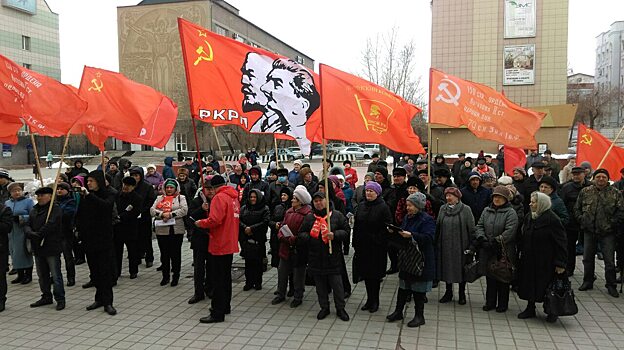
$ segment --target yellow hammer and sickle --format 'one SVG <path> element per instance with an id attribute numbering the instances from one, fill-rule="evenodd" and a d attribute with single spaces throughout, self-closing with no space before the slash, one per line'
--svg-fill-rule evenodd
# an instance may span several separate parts
<path id="1" fill-rule="evenodd" d="M 99 93 L 100 93 L 103 87 L 103 83 L 99 80 L 95 78 L 91 80 L 91 83 L 94 84 L 90 87 L 89 87 L 88 91 L 95 91 Z M 99 86 L 98 84 L 99 81 Z"/>
<path id="2" fill-rule="evenodd" d="M 581 143 L 586 144 L 591 146 L 591 145 L 593 141 L 592 137 L 588 134 L 584 134 L 581 136 L 583 140 L 582 139 Z"/>
<path id="3" fill-rule="evenodd" d="M 200 45 L 196 50 L 196 53 L 199 55 L 195 61 L 193 66 L 197 66 L 201 61 L 212 61 L 213 59 L 213 51 L 211 46 L 205 39 L 204 42 L 206 45 L 208 50 L 208 54 L 205 50 L 204 48 L 205 47 Z M 203 56 L 202 55 L 202 54 L 207 55 L 207 57 Z"/>

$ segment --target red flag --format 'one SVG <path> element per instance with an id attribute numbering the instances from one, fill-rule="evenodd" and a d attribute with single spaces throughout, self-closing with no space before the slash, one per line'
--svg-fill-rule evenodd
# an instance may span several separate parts
<path id="1" fill-rule="evenodd" d="M 430 73 L 430 123 L 447 125 L 454 127 L 465 126 L 479 138 L 492 140 L 512 147 L 529 148 L 535 148 L 536 144 L 535 135 L 541 124 L 546 114 L 521 107 L 509 100 L 502 94 L 487 86 L 458 78 L 431 68 Z"/>
<path id="2" fill-rule="evenodd" d="M 505 167 L 504 172 L 510 177 L 513 173 L 513 169 L 519 167 L 524 168 L 526 164 L 526 154 L 523 149 L 517 148 L 510 146 L 504 145 L 504 165 Z"/>
<path id="3" fill-rule="evenodd" d="M 579 164 L 584 161 L 588 161 L 591 165 L 593 169 L 597 168 L 613 142 L 596 131 L 587 127 L 583 124 L 579 124 L 577 138 L 577 163 Z M 624 168 L 624 149 L 614 145 L 613 147 L 600 167 L 608 170 L 611 180 L 617 181 L 621 178 L 620 169 Z"/>
<path id="4" fill-rule="evenodd" d="M 249 132 L 258 133 L 284 134 L 295 138 L 304 154 L 309 154 L 311 141 L 320 142 L 320 97 L 317 89 L 318 75 L 302 65 L 285 57 L 240 42 L 211 32 L 179 17 L 178 23 L 184 60 L 192 117 L 214 125 L 237 125 Z"/>
<path id="5" fill-rule="evenodd" d="M 383 144 L 393 150 L 409 154 L 422 154 L 426 153 L 411 125 L 411 119 L 422 110 L 407 102 L 397 95 L 384 88 L 356 76 L 341 71 L 329 66 L 322 64 L 320 66 L 323 122 L 324 138 L 329 139 L 356 142 L 371 142 Z"/>
<path id="6" fill-rule="evenodd" d="M 89 102 L 89 106 L 81 123 L 93 125 L 100 130 L 106 130 L 133 137 L 138 137 L 147 124 L 154 120 L 155 116 L 161 111 L 164 95 L 150 87 L 133 81 L 127 78 L 123 74 L 85 66 L 79 90 L 79 95 Z M 167 110 L 168 114 L 172 112 L 171 108 Z"/>
<path id="7" fill-rule="evenodd" d="M 15 122 L 9 121 L 3 117 L 2 113 L 0 113 L 0 143 L 12 144 L 14 145 L 18 143 L 18 139 L 17 134 L 23 125 L 22 122 Z"/>
<path id="8" fill-rule="evenodd" d="M 51 78 L 27 69 L 0 55 L 0 82 L 3 86 L 0 90 L 0 108 L 4 120 L 12 120 L 15 124 L 20 118 L 30 127 L 32 132 L 45 136 L 61 136 L 67 134 L 76 122 L 84 113 L 87 107 L 87 103 L 65 85 Z"/>

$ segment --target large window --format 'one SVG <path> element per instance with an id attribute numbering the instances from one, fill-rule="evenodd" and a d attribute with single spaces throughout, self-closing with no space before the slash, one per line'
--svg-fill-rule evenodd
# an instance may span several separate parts
<path id="1" fill-rule="evenodd" d="M 22 66 L 27 69 L 31 69 L 31 66 L 33 65 L 26 63 L 22 63 Z"/>
<path id="2" fill-rule="evenodd" d="M 224 28 L 220 26 L 215 24 L 214 29 L 215 27 L 215 33 L 219 34 L 220 35 L 227 36 L 228 32 L 227 29 Z"/>
<path id="3" fill-rule="evenodd" d="M 187 134 L 183 133 L 176 133 L 175 136 L 175 143 L 176 151 L 187 151 Z"/>
<path id="4" fill-rule="evenodd" d="M 22 49 L 25 50 L 30 51 L 31 49 L 31 38 L 27 36 L 22 36 Z"/>

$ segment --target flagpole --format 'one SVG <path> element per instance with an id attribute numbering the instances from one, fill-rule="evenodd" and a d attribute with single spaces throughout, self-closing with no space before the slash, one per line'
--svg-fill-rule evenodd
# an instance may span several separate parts
<path id="1" fill-rule="evenodd" d="M 31 145 L 32 143 L 35 159 L 35 164 L 37 168 L 37 172 L 42 188 L 44 185 L 43 178 L 41 170 L 37 145 L 33 134 L 32 131 L 28 125 L 28 130 L 30 135 L 31 141 Z"/>
<path id="2" fill-rule="evenodd" d="M 204 179 L 202 162 L 200 149 L 197 134 L 195 118 L 192 117 L 192 114 L 191 117 L 194 135 L 196 145 L 196 149 L 198 162 L 200 178 L 200 182 L 202 186 L 203 189 L 204 187 Z"/>
<path id="3" fill-rule="evenodd" d="M 106 173 L 105 166 L 105 161 L 104 156 L 105 158 L 104 151 L 101 151 L 101 158 L 102 170 L 104 174 Z"/>
<path id="4" fill-rule="evenodd" d="M 328 181 L 329 172 L 326 172 L 325 168 L 327 163 L 327 148 L 325 134 L 325 128 L 323 108 L 322 98 L 323 94 L 322 89 L 323 88 L 322 81 L 322 69 L 324 65 L 320 63 L 319 68 L 319 75 L 320 97 L 321 120 L 322 136 L 322 145 L 323 153 L 322 170 L 324 174 L 325 197 L 327 217 L 327 227 L 329 232 L 333 232 L 331 230 L 330 203 Z M 332 240 L 328 240 L 329 250 L 329 255 L 333 254 Z"/>
<path id="5" fill-rule="evenodd" d="M 602 159 L 598 165 L 596 169 L 601 168 L 602 165 L 606 159 L 610 152 L 613 148 L 617 142 L 617 141 L 621 135 L 624 130 L 624 126 L 622 126 L 622 127 L 611 144 L 607 151 L 604 155 Z"/>
<path id="6" fill-rule="evenodd" d="M 275 136 L 275 134 L 273 134 L 274 141 L 275 153 L 276 164 L 276 168 L 279 168 L 278 154 L 278 150 L 277 139 Z"/>
<path id="7" fill-rule="evenodd" d="M 432 185 L 431 172 L 431 155 L 432 141 L 431 118 L 431 107 L 432 85 L 432 68 L 430 68 L 429 83 L 429 102 L 428 109 L 429 107 L 429 112 L 427 124 L 428 130 L 428 138 L 427 161 L 427 169 L 429 184 L 427 188 L 427 193 L 430 194 Z"/>
<path id="8" fill-rule="evenodd" d="M 60 174 L 61 169 L 64 161 L 64 158 L 68 143 L 70 134 L 69 131 L 65 137 L 65 140 L 63 148 L 61 154 L 60 162 L 55 179 L 53 183 L 53 191 L 51 201 L 49 206 L 47 215 L 46 219 L 46 223 L 47 223 L 51 214 L 52 209 L 56 198 L 58 181 L 57 180 Z"/>

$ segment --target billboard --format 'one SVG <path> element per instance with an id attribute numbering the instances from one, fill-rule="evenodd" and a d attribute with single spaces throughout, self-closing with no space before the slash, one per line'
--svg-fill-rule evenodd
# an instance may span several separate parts
<path id="1" fill-rule="evenodd" d="M 16 10 L 28 13 L 33 15 L 36 14 L 37 6 L 37 0 L 2 0 L 2 4 L 3 6 L 12 8 Z"/>
<path id="2" fill-rule="evenodd" d="M 503 74 L 503 85 L 529 85 L 535 83 L 535 44 L 527 44 L 525 45 L 512 45 L 504 47 L 503 58 L 504 71 Z"/>
<path id="3" fill-rule="evenodd" d="M 513 38 L 536 37 L 536 0 L 504 0 L 504 15 L 505 19 L 504 24 L 504 38 Z"/>

